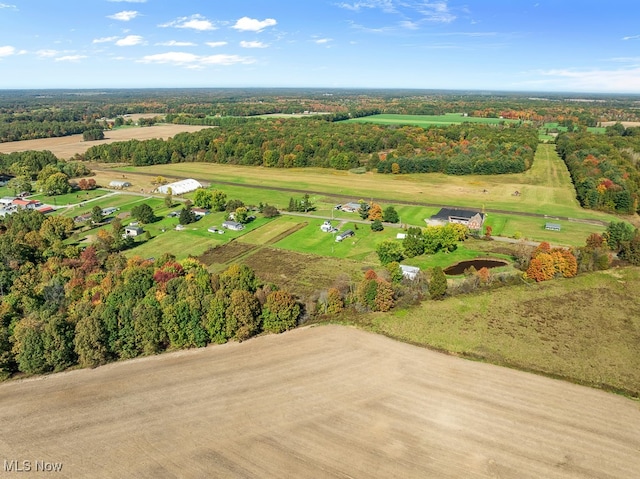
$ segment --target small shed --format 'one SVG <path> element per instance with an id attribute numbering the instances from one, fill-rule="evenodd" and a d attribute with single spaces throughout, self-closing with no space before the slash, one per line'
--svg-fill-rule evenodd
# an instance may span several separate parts
<path id="1" fill-rule="evenodd" d="M 402 271 L 403 277 L 410 280 L 414 280 L 417 276 L 420 271 L 420 268 L 414 266 L 404 265 L 400 265 L 400 267 Z"/>
<path id="2" fill-rule="evenodd" d="M 561 225 L 556 223 L 551 223 L 547 222 L 545 225 L 545 230 L 554 231 L 561 231 Z"/>
<path id="3" fill-rule="evenodd" d="M 141 235 L 144 231 L 142 227 L 136 226 L 126 226 L 124 235 L 127 236 L 131 237 L 135 237 Z"/>
<path id="4" fill-rule="evenodd" d="M 355 236 L 355 232 L 352 230 L 347 230 L 337 235 L 335 239 L 336 242 L 340 242 L 347 238 Z"/>
<path id="5" fill-rule="evenodd" d="M 109 183 L 110 188 L 121 189 L 132 186 L 131 185 L 131 183 L 127 181 L 115 180 L 114 180 Z"/>

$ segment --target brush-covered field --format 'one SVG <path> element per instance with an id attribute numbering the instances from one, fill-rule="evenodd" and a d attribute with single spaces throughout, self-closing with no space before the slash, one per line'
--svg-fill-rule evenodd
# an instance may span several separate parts
<path id="1" fill-rule="evenodd" d="M 475 359 L 541 373 L 640 397 L 640 305 L 636 299 L 640 294 L 640 268 L 626 267 L 596 273 L 582 274 L 573 279 L 559 280 L 536 284 L 524 284 L 449 298 L 442 301 L 427 301 L 415 307 L 382 315 L 371 315 L 362 321 L 372 330 L 399 339 Z"/>

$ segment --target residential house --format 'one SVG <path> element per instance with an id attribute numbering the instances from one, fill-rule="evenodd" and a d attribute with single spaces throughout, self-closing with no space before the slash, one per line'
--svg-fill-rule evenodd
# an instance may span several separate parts
<path id="1" fill-rule="evenodd" d="M 197 218 L 198 219 L 200 219 L 206 215 L 210 213 L 209 212 L 207 209 L 201 208 L 199 208 L 195 207 L 197 208 L 192 208 L 191 210 Z"/>
<path id="2" fill-rule="evenodd" d="M 350 202 L 345 204 L 341 205 L 341 210 L 347 212 L 354 213 L 352 212 L 357 212 L 360 208 L 361 207 L 360 203 L 352 202 Z"/>
<path id="3" fill-rule="evenodd" d="M 17 198 L 13 200 L 12 204 L 17 207 L 21 209 L 35 209 L 43 204 L 39 201 L 35 200 L 28 200 L 20 198 Z"/>
<path id="4" fill-rule="evenodd" d="M 481 230 L 485 219 L 485 214 L 477 211 L 452 208 L 443 208 L 436 214 L 425 220 L 429 226 L 441 226 L 450 223 L 462 224 L 466 226 L 471 230 Z"/>
<path id="5" fill-rule="evenodd" d="M 222 227 L 233 231 L 239 231 L 245 228 L 243 224 L 233 221 L 228 220 L 222 223 Z"/>
<path id="6" fill-rule="evenodd" d="M 326 220 L 320 227 L 321 231 L 324 232 L 333 232 L 335 229 L 332 225 L 330 221 Z"/>

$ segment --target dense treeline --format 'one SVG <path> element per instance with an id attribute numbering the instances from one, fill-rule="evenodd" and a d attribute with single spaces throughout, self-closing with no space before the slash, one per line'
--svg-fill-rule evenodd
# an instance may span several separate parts
<path id="1" fill-rule="evenodd" d="M 281 332 L 296 326 L 301 312 L 300 306 L 292 295 L 271 285 L 261 285 L 252 270 L 246 266 L 233 265 L 220 274 L 210 274 L 203 265 L 193 258 L 177 262 L 171 255 L 164 255 L 156 261 L 125 257 L 111 251 L 110 245 L 103 239 L 83 250 L 78 247 L 65 245 L 64 240 L 72 230 L 74 221 L 63 217 L 45 217 L 39 213 L 25 211 L 13 215 L 5 221 L 0 239 L 0 293 L 2 297 L 0 308 L 0 376 L 5 377 L 17 371 L 36 373 L 62 370 L 76 364 L 92 367 L 111 361 L 174 349 L 203 346 L 209 343 L 246 339 L 263 331 Z"/>
<path id="2" fill-rule="evenodd" d="M 55 175 L 65 175 L 63 183 L 68 186 L 68 179 L 88 175 L 92 173 L 83 162 L 77 161 L 66 161 L 58 159 L 52 152 L 45 150 L 37 151 L 14 152 L 9 154 L 0 154 L 0 173 L 14 176 L 7 185 L 16 192 L 32 191 L 32 181 L 37 180 L 41 188 L 48 180 Z M 58 180 L 63 177 L 57 176 Z"/>
<path id="3" fill-rule="evenodd" d="M 10 108 L 6 106 L 0 109 L 0 142 L 16 141 L 43 138 L 58 137 L 82 133 L 87 130 L 97 128 L 95 121 L 98 116 L 89 112 L 84 108 L 60 108 L 53 106 L 42 108 L 28 109 L 23 107 L 14 106 Z"/>
<path id="4" fill-rule="evenodd" d="M 632 213 L 638 210 L 638 197 L 640 185 L 640 173 L 638 169 L 640 158 L 640 135 L 636 134 L 637 128 L 622 129 L 609 127 L 606 135 L 596 135 L 585 132 L 560 134 L 556 140 L 557 150 L 567 165 L 576 189 L 577 197 L 583 207 L 622 213 Z"/>
<path id="5" fill-rule="evenodd" d="M 311 89 L 148 89 L 127 90 L 109 89 L 105 90 L 25 90 L 0 92 L 0 141 L 40 138 L 80 133 L 101 119 L 136 113 L 156 113 L 161 116 L 168 115 L 171 122 L 217 126 L 215 117 L 248 117 L 267 114 L 314 113 L 325 113 L 324 119 L 333 121 L 378 113 L 437 115 L 452 112 L 464 112 L 473 117 L 507 118 L 533 121 L 537 126 L 543 122 L 556 122 L 571 129 L 597 125 L 605 121 L 640 121 L 640 111 L 636 107 L 637 97 L 581 95 L 582 102 L 563 94 L 549 94 L 542 98 L 515 93 L 498 93 L 490 96 L 467 92 L 416 90 L 360 90 L 338 89 L 332 91 Z"/>
<path id="6" fill-rule="evenodd" d="M 377 171 L 381 173 L 419 173 L 440 172 L 454 175 L 519 173 L 528 169 L 532 164 L 538 142 L 537 130 L 527 125 L 516 127 L 500 127 L 468 124 L 426 130 L 426 135 L 431 138 L 431 145 L 409 151 L 410 157 L 402 156 L 401 152 L 389 154 L 377 167 Z"/>
<path id="7" fill-rule="evenodd" d="M 274 167 L 329 167 L 339 169 L 347 169 L 365 165 L 386 173 L 385 163 L 390 170 L 392 160 L 380 161 L 380 153 L 392 152 L 394 156 L 424 159 L 436 159 L 440 171 L 456 174 L 522 171 L 530 166 L 538 142 L 535 129 L 525 125 L 505 127 L 462 125 L 425 129 L 413 126 L 400 127 L 352 123 L 335 123 L 313 118 L 302 119 L 259 119 L 234 123 L 220 123 L 219 127 L 192 133 L 179 134 L 168 140 L 129 141 L 93 146 L 84 155 L 85 160 L 105 162 L 128 162 L 138 166 L 192 161 Z"/>

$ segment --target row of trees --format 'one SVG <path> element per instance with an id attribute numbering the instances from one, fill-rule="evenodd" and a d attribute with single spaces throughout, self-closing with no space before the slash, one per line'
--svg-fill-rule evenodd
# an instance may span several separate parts
<path id="1" fill-rule="evenodd" d="M 640 173 L 638 169 L 638 161 L 640 157 L 640 136 L 630 135 L 600 135 L 582 132 L 580 133 L 565 133 L 558 136 L 556 140 L 558 152 L 567 165 L 576 189 L 577 197 L 583 207 L 627 214 L 637 212 L 640 186 Z"/>

